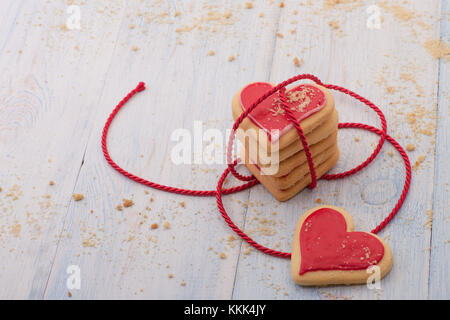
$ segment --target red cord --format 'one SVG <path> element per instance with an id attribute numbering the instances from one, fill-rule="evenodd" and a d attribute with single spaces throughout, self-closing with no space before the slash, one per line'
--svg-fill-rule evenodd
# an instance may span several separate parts
<path id="1" fill-rule="evenodd" d="M 317 177 L 315 169 L 311 152 L 305 136 L 303 131 L 293 112 L 289 107 L 285 95 L 286 88 L 284 86 L 279 92 L 280 99 L 282 104 L 282 107 L 285 112 L 287 117 L 293 124 L 298 134 L 306 155 L 307 161 L 309 168 L 312 181 L 308 188 L 313 189 L 317 186 Z"/>
<path id="2" fill-rule="evenodd" d="M 129 93 L 126 97 L 122 99 L 109 116 L 104 127 L 102 135 L 101 144 L 104 156 L 106 160 L 112 167 L 114 169 L 126 177 L 132 180 L 147 186 L 153 188 L 163 191 L 185 195 L 198 196 L 215 196 L 216 192 L 215 190 L 192 190 L 167 186 L 152 182 L 130 173 L 123 169 L 114 162 L 110 156 L 107 146 L 107 136 L 112 122 L 119 111 L 129 99 L 139 92 L 145 90 L 145 84 L 141 81 L 136 88 Z M 230 194 L 244 190 L 259 183 L 256 179 L 240 186 L 222 190 L 223 194 Z M 233 165 L 235 166 L 238 160 L 235 160 Z"/>
<path id="3" fill-rule="evenodd" d="M 101 144 L 106 161 L 119 173 L 132 180 L 152 188 L 173 193 L 195 196 L 216 196 L 218 208 L 223 218 L 233 231 L 255 248 L 267 254 L 279 257 L 290 258 L 291 254 L 270 249 L 257 243 L 236 226 L 227 214 L 222 201 L 222 195 L 232 194 L 249 188 L 259 183 L 253 176 L 243 176 L 234 169 L 239 159 L 231 161 L 231 153 L 235 132 L 245 117 L 264 100 L 275 92 L 279 91 L 283 106 L 289 119 L 298 132 L 306 154 L 312 178 L 311 188 L 315 188 L 317 179 L 309 147 L 300 125 L 287 107 L 285 101 L 285 87 L 291 83 L 303 79 L 309 79 L 332 90 L 338 90 L 355 98 L 370 107 L 379 115 L 383 130 L 364 124 L 356 123 L 340 123 L 338 128 L 354 128 L 367 130 L 380 135 L 379 143 L 371 155 L 362 163 L 354 168 L 342 173 L 323 175 L 323 179 L 330 180 L 343 178 L 360 171 L 372 162 L 380 152 L 385 140 L 389 141 L 397 150 L 404 160 L 406 171 L 404 188 L 398 201 L 388 216 L 370 232 L 378 233 L 391 221 L 400 209 L 407 195 L 411 180 L 411 168 L 409 159 L 406 153 L 396 140 L 387 135 L 387 126 L 385 118 L 381 110 L 368 100 L 349 90 L 335 85 L 323 84 L 317 77 L 307 74 L 296 76 L 281 83 L 270 90 L 253 103 L 234 123 L 232 132 L 229 138 L 227 150 L 227 161 L 228 165 L 218 182 L 216 190 L 193 190 L 166 186 L 141 178 L 126 171 L 116 164 L 109 155 L 107 144 L 107 135 L 112 122 L 119 111 L 132 96 L 141 91 L 145 90 L 145 84 L 142 82 L 124 98 L 118 104 L 107 119 L 102 135 Z M 223 184 L 229 173 L 241 180 L 248 182 L 236 187 L 222 189 Z"/>

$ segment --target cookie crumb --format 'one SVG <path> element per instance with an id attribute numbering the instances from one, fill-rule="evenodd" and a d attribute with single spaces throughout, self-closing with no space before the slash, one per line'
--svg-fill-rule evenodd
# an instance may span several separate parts
<path id="1" fill-rule="evenodd" d="M 414 151 L 415 149 L 415 145 L 413 144 L 407 144 L 406 149 L 408 151 Z"/>
<path id="2" fill-rule="evenodd" d="M 328 23 L 331 28 L 335 30 L 339 29 L 339 22 L 337 21 L 331 21 Z"/>
<path id="3" fill-rule="evenodd" d="M 284 6 L 284 2 L 281 2 L 279 6 L 281 7 L 279 8 L 284 8 L 285 4 Z"/>
<path id="4" fill-rule="evenodd" d="M 55 184 L 54 181 L 49 181 L 49 185 L 52 186 Z"/>
<path id="5" fill-rule="evenodd" d="M 127 208 L 133 206 L 134 204 L 133 200 L 131 200 L 123 198 L 122 200 L 123 202 L 123 207 Z"/>
<path id="6" fill-rule="evenodd" d="M 390 86 L 391 87 L 386 87 L 386 90 L 388 94 L 393 94 L 397 91 L 396 90 L 394 87 Z"/>
<path id="7" fill-rule="evenodd" d="M 21 224 L 17 223 L 13 225 L 10 228 L 11 232 L 15 238 L 16 238 L 20 237 L 21 229 Z"/>
<path id="8" fill-rule="evenodd" d="M 160 226 L 156 223 L 154 223 L 151 225 L 151 229 L 153 230 L 158 228 Z"/>
<path id="9" fill-rule="evenodd" d="M 220 252 L 220 258 L 222 259 L 226 259 L 227 258 L 226 254 L 222 252 L 221 254 Z"/>
<path id="10" fill-rule="evenodd" d="M 132 51 L 138 51 L 139 49 L 139 47 L 135 45 L 134 45 L 131 47 Z"/>
<path id="11" fill-rule="evenodd" d="M 322 203 L 323 202 L 321 198 L 318 198 L 314 201 L 317 203 Z"/>
<path id="12" fill-rule="evenodd" d="M 214 56 L 215 54 L 216 53 L 212 50 L 211 49 L 208 53 L 209 56 Z"/>
<path id="13" fill-rule="evenodd" d="M 433 58 L 438 59 L 450 60 L 450 48 L 446 42 L 439 40 L 429 40 L 424 43 L 424 47 L 429 53 Z"/>
<path id="14" fill-rule="evenodd" d="M 293 59 L 294 64 L 296 67 L 300 67 L 303 63 L 304 62 L 303 59 L 298 59 L 300 58 L 296 57 Z"/>
<path id="15" fill-rule="evenodd" d="M 169 273 L 168 276 L 168 278 L 172 279 L 174 276 L 172 273 Z"/>
<path id="16" fill-rule="evenodd" d="M 163 227 L 166 229 L 170 229 L 170 224 L 167 220 L 165 223 L 164 221 Z"/>
<path id="17" fill-rule="evenodd" d="M 181 202 L 179 203 L 182 208 L 186 208 L 185 202 Z"/>
<path id="18" fill-rule="evenodd" d="M 235 60 L 235 56 L 234 55 L 230 55 L 228 58 L 228 61 L 231 62 Z"/>
<path id="19" fill-rule="evenodd" d="M 75 202 L 76 201 L 80 201 L 84 199 L 84 195 L 82 194 L 73 194 L 72 196 Z"/>
<path id="20" fill-rule="evenodd" d="M 72 296 L 72 294 L 69 290 L 68 295 L 68 297 L 71 298 Z"/>
<path id="21" fill-rule="evenodd" d="M 277 35 L 276 33 L 277 37 L 282 38 L 284 38 L 284 35 L 281 33 L 277 33 Z"/>
<path id="22" fill-rule="evenodd" d="M 355 142 L 359 142 L 360 140 L 361 139 L 357 136 L 355 136 L 354 139 Z"/>
<path id="23" fill-rule="evenodd" d="M 120 204 L 116 206 L 116 208 L 118 211 L 122 211 L 123 210 L 123 206 Z"/>
<path id="24" fill-rule="evenodd" d="M 183 279 L 180 284 L 180 286 L 186 286 L 186 283 Z"/>
<path id="25" fill-rule="evenodd" d="M 426 155 L 423 155 L 419 156 L 417 160 L 413 166 L 413 169 L 416 170 L 417 170 L 421 163 L 424 162 L 425 158 L 426 160 Z"/>
<path id="26" fill-rule="evenodd" d="M 253 7 L 253 3 L 249 2 L 246 2 L 245 4 L 245 8 L 248 9 L 252 9 Z"/>

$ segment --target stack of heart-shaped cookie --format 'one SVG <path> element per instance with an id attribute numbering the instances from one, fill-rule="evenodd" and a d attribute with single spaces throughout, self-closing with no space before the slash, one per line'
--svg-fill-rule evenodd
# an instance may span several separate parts
<path id="1" fill-rule="evenodd" d="M 275 92 L 256 107 L 242 122 L 236 134 L 241 143 L 241 157 L 246 166 L 257 179 L 280 201 L 286 201 L 308 186 L 312 182 L 309 166 L 303 145 L 296 130 L 286 116 L 282 106 L 279 92 Z M 328 171 L 337 163 L 339 156 L 337 141 L 338 115 L 334 105 L 334 98 L 327 88 L 315 84 L 301 84 L 286 89 L 285 95 L 288 106 L 300 123 L 310 150 L 316 173 L 318 179 Z M 249 84 L 240 90 L 233 98 L 232 107 L 233 116 L 235 120 L 261 96 L 274 87 L 269 83 L 258 82 Z"/>

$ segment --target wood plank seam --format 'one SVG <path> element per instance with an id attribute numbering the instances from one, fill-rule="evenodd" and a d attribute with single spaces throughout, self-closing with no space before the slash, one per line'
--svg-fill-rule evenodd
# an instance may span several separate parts
<path id="1" fill-rule="evenodd" d="M 282 10 L 281 6 L 278 10 L 278 15 L 274 30 L 275 30 L 273 38 L 272 47 L 272 54 L 270 60 L 270 67 L 268 71 L 267 80 L 270 81 L 271 76 L 273 68 L 273 63 L 275 55 L 277 41 L 278 39 L 277 33 L 278 34 L 280 22 L 282 14 Z M 237 278 L 237 272 L 238 272 L 241 255 L 243 254 L 242 249 L 242 245 L 245 241 L 240 237 L 240 245 L 238 257 L 236 263 L 235 272 L 233 281 L 233 285 L 231 293 L 231 299 L 233 299 L 234 295 L 235 286 Z M 247 214 L 250 206 L 246 206 L 245 210 L 242 229 L 245 233 L 245 228 L 247 220 Z M 253 189 L 252 189 L 246 194 L 248 195 L 247 199 L 247 203 L 249 202 Z"/>
<path id="2" fill-rule="evenodd" d="M 435 135 L 436 139 L 434 153 L 434 173 L 433 179 L 432 208 L 433 212 L 436 212 L 436 192 L 439 188 L 438 183 L 440 179 L 436 179 L 439 173 L 440 166 L 438 161 L 439 155 L 437 148 L 439 146 L 440 134 L 438 134 L 439 123 L 440 121 L 439 116 L 439 112 L 441 105 L 441 101 L 443 93 L 441 83 L 441 71 L 443 67 L 443 62 L 441 57 L 438 62 L 437 89 L 436 96 L 437 94 L 436 118 Z M 441 6 L 441 17 L 439 25 L 440 42 L 445 41 L 445 35 L 444 33 L 446 29 L 445 27 L 447 10 L 447 0 L 443 0 L 440 2 Z M 429 244 L 430 250 L 429 259 L 428 278 L 427 299 L 430 299 L 430 293 L 432 281 L 431 276 L 432 269 L 433 237 L 433 222 L 430 228 L 430 239 Z"/>
<path id="3" fill-rule="evenodd" d="M 67 218 L 70 213 L 70 207 L 73 202 L 72 195 L 68 195 L 70 196 L 67 207 L 63 220 L 63 224 L 58 239 L 54 255 L 52 261 L 50 270 L 49 270 L 44 290 L 42 293 L 42 299 L 45 299 L 46 293 L 47 295 L 48 286 L 52 273 L 54 270 L 54 265 L 60 246 L 61 241 L 66 225 Z M 94 123 L 90 130 L 84 149 L 82 160 L 73 186 L 72 193 L 74 193 L 78 184 L 80 175 L 83 169 L 89 144 L 91 142 L 95 125 Z M 115 43 L 114 48 L 112 52 L 107 70 L 105 74 L 106 79 L 108 75 L 110 69 L 111 70 L 114 54 L 116 51 L 119 40 L 120 32 L 124 23 L 125 14 L 126 10 L 123 10 L 123 13 L 121 17 L 120 26 L 118 30 Z M 104 80 L 103 85 L 99 93 L 96 106 L 98 106 L 102 100 L 104 92 L 105 92 L 106 80 Z M 94 114 L 92 118 L 96 118 L 95 115 L 96 113 L 94 109 Z M 125 9 L 128 7 L 125 3 Z M 98 107 L 97 110 L 98 113 Z"/>

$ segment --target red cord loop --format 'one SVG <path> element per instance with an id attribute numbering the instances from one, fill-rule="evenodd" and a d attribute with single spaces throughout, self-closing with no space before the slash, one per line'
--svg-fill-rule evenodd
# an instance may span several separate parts
<path id="1" fill-rule="evenodd" d="M 387 135 L 387 126 L 385 117 L 381 110 L 368 100 L 349 90 L 341 87 L 329 84 L 324 84 L 315 76 L 308 74 L 293 77 L 279 84 L 255 101 L 235 122 L 229 138 L 227 149 L 227 167 L 218 181 L 216 190 L 192 190 L 167 186 L 144 179 L 130 173 L 123 169 L 112 160 L 107 147 L 107 137 L 111 123 L 125 103 L 137 93 L 146 89 L 143 81 L 121 100 L 111 113 L 106 122 L 102 134 L 101 145 L 104 156 L 113 169 L 128 178 L 149 187 L 168 192 L 193 196 L 215 196 L 218 208 L 225 221 L 234 232 L 255 248 L 267 254 L 288 259 L 292 254 L 271 249 L 261 245 L 248 236 L 236 226 L 226 212 L 222 200 L 222 195 L 232 194 L 249 188 L 259 183 L 254 176 L 245 176 L 238 173 L 235 169 L 239 159 L 231 160 L 231 154 L 235 133 L 240 124 L 261 102 L 274 93 L 279 91 L 282 104 L 288 118 L 294 124 L 304 148 L 312 178 L 311 189 L 316 186 L 317 178 L 310 150 L 303 132 L 299 123 L 287 106 L 285 95 L 285 87 L 293 82 L 304 79 L 309 79 L 329 89 L 342 92 L 360 101 L 368 106 L 378 114 L 382 125 L 382 130 L 365 124 L 355 123 L 340 123 L 338 128 L 354 128 L 367 130 L 379 135 L 380 139 L 377 146 L 370 156 L 362 163 L 354 168 L 342 173 L 324 175 L 321 179 L 332 180 L 347 177 L 360 171 L 371 163 L 380 152 L 385 140 L 391 143 L 401 155 L 404 161 L 406 171 L 404 187 L 398 201 L 387 217 L 370 232 L 377 233 L 383 229 L 397 214 L 406 198 L 411 182 L 411 167 L 409 159 L 406 153 L 396 140 Z M 240 180 L 248 182 L 239 186 L 223 189 L 223 185 L 229 173 Z"/>

